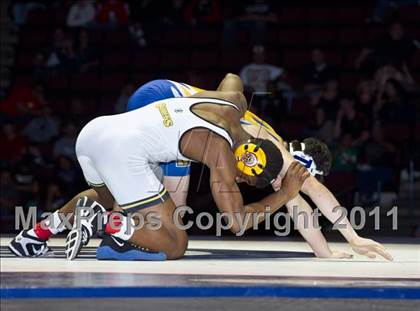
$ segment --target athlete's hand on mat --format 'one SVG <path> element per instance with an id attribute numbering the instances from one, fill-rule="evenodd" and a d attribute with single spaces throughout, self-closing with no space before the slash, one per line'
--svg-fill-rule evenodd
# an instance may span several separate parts
<path id="1" fill-rule="evenodd" d="M 331 255 L 327 258 L 340 259 L 352 259 L 353 257 L 353 255 L 346 252 L 340 251 L 336 251 L 332 250 L 331 253 Z"/>
<path id="2" fill-rule="evenodd" d="M 373 241 L 373 240 L 360 237 L 358 237 L 350 242 L 351 245 L 353 250 L 357 253 L 361 255 L 364 255 L 370 258 L 375 258 L 378 254 L 390 261 L 393 261 L 393 258 L 380 243 Z"/>
<path id="3" fill-rule="evenodd" d="M 291 199 L 297 196 L 304 182 L 310 175 L 310 174 L 306 168 L 297 162 L 295 160 L 290 166 L 287 171 L 286 175 L 282 181 L 282 189 Z"/>

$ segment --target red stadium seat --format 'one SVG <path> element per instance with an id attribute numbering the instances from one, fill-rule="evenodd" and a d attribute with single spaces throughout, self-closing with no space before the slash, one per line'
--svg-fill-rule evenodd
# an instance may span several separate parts
<path id="1" fill-rule="evenodd" d="M 371 25 L 368 30 L 367 33 L 367 39 L 370 41 L 374 41 L 378 39 L 383 36 L 386 32 L 386 28 L 382 26 L 372 25 Z"/>
<path id="2" fill-rule="evenodd" d="M 350 92 L 354 92 L 354 91 L 356 88 L 360 79 L 361 78 L 359 74 L 351 73 L 345 73 L 347 74 L 342 74 L 340 78 L 340 87 L 345 91 Z"/>
<path id="3" fill-rule="evenodd" d="M 89 30 L 89 39 L 92 44 L 93 42 L 93 45 L 99 45 L 99 46 L 103 44 L 104 38 L 104 31 L 97 29 L 91 29 L 93 30 Z"/>
<path id="4" fill-rule="evenodd" d="M 108 31 L 104 32 L 103 44 L 106 46 L 113 47 L 117 46 L 124 47 L 129 47 L 131 43 L 131 38 L 129 33 L 128 30 L 115 30 L 113 31 Z"/>
<path id="5" fill-rule="evenodd" d="M 333 192 L 337 197 L 343 205 L 351 204 L 356 186 L 355 176 L 353 172 L 339 171 L 332 171 L 329 175 L 325 177 L 325 184 L 329 190 Z"/>
<path id="6" fill-rule="evenodd" d="M 190 39 L 191 35 L 190 31 L 186 30 L 169 30 L 164 33 L 163 38 L 160 38 L 159 43 L 160 45 L 173 47 L 173 46 L 177 47 L 182 46 L 189 46 L 190 44 Z"/>
<path id="7" fill-rule="evenodd" d="M 415 140 L 416 142 L 420 142 L 420 122 L 417 122 L 415 126 Z"/>
<path id="8" fill-rule="evenodd" d="M 279 21 L 280 23 L 291 24 L 298 24 L 303 25 L 301 24 L 305 22 L 307 14 L 305 9 L 295 7 L 292 7 L 288 8 L 282 8 L 279 15 Z"/>
<path id="9" fill-rule="evenodd" d="M 117 95 L 113 96 L 105 96 L 101 97 L 98 107 L 97 115 L 111 114 L 115 113 L 115 104 L 117 100 Z"/>
<path id="10" fill-rule="evenodd" d="M 356 45 L 359 46 L 365 44 L 366 40 L 366 32 L 363 28 L 359 27 L 347 27 L 349 28 L 344 28 L 340 29 L 339 34 L 339 43 L 343 46 L 352 46 Z"/>
<path id="11" fill-rule="evenodd" d="M 21 32 L 20 37 L 20 43 L 19 41 L 20 47 L 21 47 L 25 49 L 39 49 L 41 48 L 43 44 L 47 43 L 47 39 L 48 33 L 47 31 L 39 30 L 26 29 Z"/>
<path id="12" fill-rule="evenodd" d="M 184 69 L 189 66 L 189 51 L 187 50 L 179 50 L 177 51 L 173 50 L 163 51 L 160 65 L 162 70 L 166 71 L 164 70 Z"/>
<path id="13" fill-rule="evenodd" d="M 73 75 L 71 81 L 71 88 L 75 91 L 86 91 L 99 90 L 100 88 L 99 79 L 97 75 L 98 74 L 89 73 L 85 73 L 87 74 Z"/>
<path id="14" fill-rule="evenodd" d="M 283 28 L 278 30 L 278 41 L 277 39 L 278 44 L 282 45 L 299 46 L 304 46 L 307 42 L 307 32 L 305 28 L 287 28 L 285 29 Z"/>
<path id="15" fill-rule="evenodd" d="M 347 49 L 343 64 L 343 67 L 348 70 L 354 70 L 355 68 L 355 62 L 360 53 L 360 49 L 358 48 L 356 49 Z"/>
<path id="16" fill-rule="evenodd" d="M 410 127 L 406 125 L 401 125 L 395 124 L 393 125 L 387 125 L 385 129 L 385 133 L 386 137 L 392 141 L 399 143 L 403 143 L 409 141 L 410 137 Z"/>
<path id="17" fill-rule="evenodd" d="M 240 50 L 223 50 L 222 53 L 221 60 L 221 64 L 222 68 L 226 71 L 230 70 L 235 71 L 239 71 L 242 67 L 250 62 L 250 56 L 248 51 Z"/>
<path id="18" fill-rule="evenodd" d="M 200 29 L 193 29 L 191 35 L 191 42 L 192 46 L 201 46 L 217 48 L 220 44 L 221 37 L 220 30 L 216 29 L 210 29 L 206 30 Z"/>
<path id="19" fill-rule="evenodd" d="M 108 75 L 103 75 L 100 80 L 100 87 L 103 93 L 104 92 L 109 92 L 116 93 L 120 92 L 120 91 L 126 80 L 126 76 L 121 74 L 110 74 Z"/>
<path id="20" fill-rule="evenodd" d="M 335 44 L 337 41 L 337 30 L 334 28 L 315 28 L 311 27 L 309 30 L 308 35 L 308 44 L 315 47 Z"/>
<path id="21" fill-rule="evenodd" d="M 51 12 L 45 9 L 36 9 L 29 12 L 26 20 L 26 24 L 30 26 L 50 26 L 51 22 L 50 15 L 51 17 Z"/>
<path id="22" fill-rule="evenodd" d="M 200 69 L 213 68 L 218 66 L 219 62 L 219 52 L 215 50 L 194 50 L 191 55 L 191 67 L 194 69 Z"/>
<path id="23" fill-rule="evenodd" d="M 136 88 L 152 80 L 158 79 L 163 77 L 159 74 L 153 73 L 135 73 L 130 79 L 133 83 Z"/>
<path id="24" fill-rule="evenodd" d="M 325 59 L 330 63 L 339 66 L 341 66 L 343 61 L 342 60 L 342 52 L 341 50 L 331 49 L 328 49 L 324 50 L 325 55 Z"/>
<path id="25" fill-rule="evenodd" d="M 305 125 L 301 122 L 293 121 L 283 121 L 281 125 L 281 129 L 282 137 L 287 140 L 294 139 L 299 139 L 301 136 L 302 131 Z"/>
<path id="26" fill-rule="evenodd" d="M 419 27 L 420 15 L 420 7 L 414 5 L 412 6 L 403 7 L 399 8 L 398 13 L 399 20 L 403 21 L 405 23 L 413 23 L 417 24 L 417 27 Z"/>
<path id="27" fill-rule="evenodd" d="M 131 65 L 132 61 L 131 54 L 129 50 L 125 50 L 117 51 L 110 50 L 104 55 L 103 60 L 103 65 L 107 68 L 114 68 L 122 66 L 126 66 Z"/>
<path id="28" fill-rule="evenodd" d="M 30 85 L 33 81 L 33 76 L 30 74 L 19 74 L 18 76 L 17 74 L 13 82 L 13 86 L 26 86 Z"/>
<path id="29" fill-rule="evenodd" d="M 292 104 L 290 112 L 295 115 L 311 115 L 313 112 L 313 107 L 309 102 L 308 100 L 304 99 L 295 99 Z"/>
<path id="30" fill-rule="evenodd" d="M 64 90 L 68 88 L 69 86 L 69 82 L 67 77 L 63 75 L 58 75 L 48 79 L 47 84 L 48 88 L 51 90 Z"/>
<path id="31" fill-rule="evenodd" d="M 28 51 L 22 50 L 18 55 L 18 57 L 15 66 L 15 70 L 17 70 L 19 72 L 28 72 L 32 70 L 34 59 L 34 53 Z"/>
<path id="32" fill-rule="evenodd" d="M 130 65 L 134 67 L 134 69 L 146 69 L 144 68 L 156 69 L 158 65 L 159 67 L 161 56 L 160 48 L 159 50 L 147 49 L 149 50 L 142 50 L 134 52 L 134 54 Z"/>
<path id="33" fill-rule="evenodd" d="M 408 68 L 411 70 L 416 71 L 420 71 L 420 51 L 418 50 L 416 50 L 411 57 L 410 61 L 409 62 Z M 417 82 L 419 82 L 418 79 Z"/>
<path id="34" fill-rule="evenodd" d="M 333 9 L 330 7 L 315 7 L 313 8 L 307 8 L 306 11 L 306 15 L 305 20 L 307 23 L 314 24 L 325 24 L 325 21 L 329 20 L 334 14 Z"/>
<path id="35" fill-rule="evenodd" d="M 301 68 L 307 63 L 310 61 L 310 52 L 306 50 L 288 50 L 283 53 L 283 61 L 284 67 L 289 68 L 295 69 L 297 68 Z"/>
<path id="36" fill-rule="evenodd" d="M 356 7 L 339 7 L 337 8 L 335 13 L 331 17 L 332 21 L 342 24 L 362 24 L 368 13 L 367 12 L 366 13 L 364 8 L 359 7 L 355 6 Z"/>
<path id="37" fill-rule="evenodd" d="M 196 86 L 207 90 L 215 90 L 218 86 L 220 82 L 223 78 L 223 74 L 219 73 L 220 72 L 215 73 L 209 72 L 202 72 L 204 73 L 200 73 L 199 81 L 196 82 L 198 82 Z"/>

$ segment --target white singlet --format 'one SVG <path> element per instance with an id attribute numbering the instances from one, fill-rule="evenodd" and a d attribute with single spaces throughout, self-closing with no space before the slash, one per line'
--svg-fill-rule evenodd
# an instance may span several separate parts
<path id="1" fill-rule="evenodd" d="M 233 141 L 229 133 L 224 129 L 200 117 L 192 112 L 192 106 L 202 103 L 210 103 L 220 105 L 228 105 L 238 109 L 234 104 L 223 100 L 208 98 L 171 98 L 155 102 L 135 110 L 121 114 L 99 117 L 91 121 L 81 130 L 76 143 L 76 154 L 86 180 L 91 186 L 98 187 L 106 185 L 114 197 L 119 206 L 126 210 L 134 211 L 164 202 L 169 196 L 166 190 L 154 173 L 154 168 L 161 162 L 168 162 L 178 160 L 191 160 L 182 155 L 179 149 L 179 143 L 184 133 L 194 128 L 202 128 L 209 129 L 227 140 L 229 144 L 233 146 Z"/>

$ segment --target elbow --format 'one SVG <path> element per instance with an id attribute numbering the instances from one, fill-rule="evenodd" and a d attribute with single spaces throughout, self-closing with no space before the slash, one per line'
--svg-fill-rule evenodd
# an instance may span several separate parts
<path id="1" fill-rule="evenodd" d="M 240 77 L 238 75 L 231 73 L 227 73 L 225 77 L 227 79 L 239 79 L 240 81 Z"/>
<path id="2" fill-rule="evenodd" d="M 229 92 L 231 93 L 229 97 L 230 101 L 235 104 L 240 108 L 241 112 L 241 113 L 245 113 L 245 112 L 247 109 L 247 105 L 245 96 L 240 92 L 236 92 Z"/>

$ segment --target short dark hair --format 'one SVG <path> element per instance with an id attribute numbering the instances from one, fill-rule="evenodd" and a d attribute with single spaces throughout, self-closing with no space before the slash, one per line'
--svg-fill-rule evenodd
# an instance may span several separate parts
<path id="1" fill-rule="evenodd" d="M 327 145 L 323 142 L 318 139 L 310 137 L 303 140 L 303 142 L 305 145 L 304 153 L 312 157 L 316 165 L 317 170 L 322 171 L 324 176 L 328 175 L 330 171 L 332 163 L 332 156 L 330 151 Z M 294 139 L 291 143 L 294 150 L 300 150 L 300 142 Z"/>
<path id="2" fill-rule="evenodd" d="M 256 176 L 257 177 L 256 188 L 263 188 L 269 185 L 275 179 L 276 179 L 282 168 L 284 162 L 283 157 L 281 152 L 274 143 L 269 140 L 263 139 L 257 139 L 259 138 L 251 140 L 254 143 L 262 149 L 266 155 L 266 165 L 262 173 Z"/>

